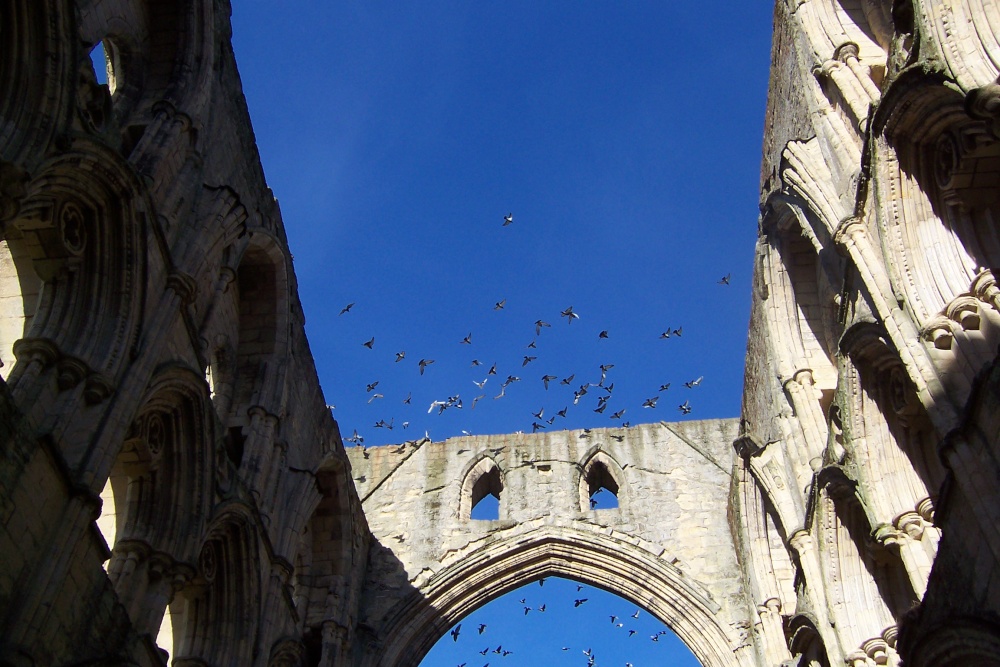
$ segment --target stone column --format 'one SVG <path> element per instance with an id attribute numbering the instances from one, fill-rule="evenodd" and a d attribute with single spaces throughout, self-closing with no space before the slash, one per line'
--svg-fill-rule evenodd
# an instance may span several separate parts
<path id="1" fill-rule="evenodd" d="M 761 620 L 762 632 L 765 644 L 764 649 L 765 659 L 768 664 L 778 664 L 790 659 L 791 655 L 788 649 L 785 637 L 781 613 L 781 602 L 776 598 L 770 598 L 757 608 Z"/>
<path id="2" fill-rule="evenodd" d="M 828 430 L 822 408 L 817 396 L 811 369 L 799 369 L 784 383 L 784 387 L 789 396 L 804 433 L 807 447 L 804 460 L 808 462 L 821 455 L 826 445 L 828 434 Z"/>

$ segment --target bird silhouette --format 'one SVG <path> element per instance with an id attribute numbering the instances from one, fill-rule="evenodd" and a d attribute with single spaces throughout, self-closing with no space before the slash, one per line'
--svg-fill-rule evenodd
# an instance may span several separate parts
<path id="1" fill-rule="evenodd" d="M 569 306 L 569 307 L 563 310 L 560 314 L 561 317 L 566 317 L 569 324 L 575 319 L 579 319 L 579 315 L 573 311 L 573 306 Z"/>
<path id="2" fill-rule="evenodd" d="M 544 322 L 544 321 L 540 319 L 535 321 L 535 326 L 536 336 L 540 334 L 541 328 L 546 327 L 551 327 L 550 323 Z"/>
<path id="3" fill-rule="evenodd" d="M 401 350 L 395 354 L 395 362 L 399 362 L 403 360 L 404 359 L 406 355 L 405 351 Z"/>
<path id="4" fill-rule="evenodd" d="M 678 406 L 678 410 L 683 414 L 686 415 L 690 413 L 692 409 L 688 400 L 687 399 L 684 403 Z"/>
<path id="5" fill-rule="evenodd" d="M 375 381 L 366 385 L 366 393 L 370 393 L 371 392 L 378 386 L 379 382 L 380 381 Z"/>
<path id="6" fill-rule="evenodd" d="M 578 607 L 587 602 L 588 600 L 587 598 L 584 598 L 580 599 L 575 599 L 574 602 L 574 607 Z"/>
<path id="7" fill-rule="evenodd" d="M 341 309 L 338 315 L 338 316 L 350 312 L 351 308 L 356 304 L 353 302 L 351 302 Z"/>
<path id="8" fill-rule="evenodd" d="M 494 308 L 494 310 L 502 310 L 505 306 L 506 302 L 506 298 L 503 299 L 495 303 Z"/>
<path id="9" fill-rule="evenodd" d="M 431 364 L 435 363 L 435 360 L 429 359 L 421 359 L 418 363 L 420 375 L 423 375 L 426 367 Z"/>
<path id="10" fill-rule="evenodd" d="M 373 349 L 373 346 L 375 338 L 373 336 L 371 339 L 363 343 L 363 346 L 369 349 Z"/>
<path id="11" fill-rule="evenodd" d="M 545 374 L 542 378 L 543 384 L 545 389 L 548 390 L 550 381 L 557 379 L 558 376 Z"/>
<path id="12" fill-rule="evenodd" d="M 522 367 L 526 366 L 531 362 L 537 359 L 537 357 L 536 356 L 532 356 L 524 355 L 523 360 Z"/>
<path id="13" fill-rule="evenodd" d="M 478 631 L 481 636 L 487 627 L 487 624 L 480 624 L 478 627 Z"/>
<path id="14" fill-rule="evenodd" d="M 655 397 L 648 398 L 643 402 L 642 407 L 647 408 L 655 408 L 656 404 L 659 399 L 659 396 L 653 396 Z"/>
<path id="15" fill-rule="evenodd" d="M 731 273 L 729 273 L 724 276 L 718 281 L 718 284 L 723 285 L 730 285 Z"/>
<path id="16" fill-rule="evenodd" d="M 661 384 L 658 390 L 659 392 L 663 392 L 669 390 L 670 386 L 670 383 L 664 383 L 666 384 Z"/>
<path id="17" fill-rule="evenodd" d="M 471 346 L 471 338 L 472 334 L 471 332 L 459 342 L 462 344 L 470 344 Z"/>
<path id="18" fill-rule="evenodd" d="M 598 335 L 599 339 L 608 339 L 609 335 L 607 330 L 603 330 Z"/>
<path id="19" fill-rule="evenodd" d="M 703 376 L 699 376 L 699 377 L 693 380 L 684 383 L 687 388 L 693 388 L 701 384 L 702 380 L 703 380 Z"/>
<path id="20" fill-rule="evenodd" d="M 461 623 L 460 623 L 451 631 L 451 635 L 453 639 L 453 641 L 457 642 L 460 633 L 461 627 Z"/>
<path id="21" fill-rule="evenodd" d="M 513 217 L 512 213 L 508 213 L 504 218 L 504 222 L 503 222 L 502 226 L 508 226 L 513 223 Z M 530 224 L 529 227 L 531 226 Z"/>

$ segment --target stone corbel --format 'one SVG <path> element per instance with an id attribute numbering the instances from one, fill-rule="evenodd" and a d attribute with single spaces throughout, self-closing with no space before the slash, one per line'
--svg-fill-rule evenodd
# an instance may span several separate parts
<path id="1" fill-rule="evenodd" d="M 870 102 L 874 102 L 880 100 L 881 92 L 871 77 L 870 71 L 860 62 L 859 55 L 859 46 L 853 42 L 845 42 L 836 49 L 834 54 L 834 58 L 845 64 L 853 73 L 868 97 Z"/>
<path id="2" fill-rule="evenodd" d="M 888 665 L 890 647 L 882 636 L 869 639 L 862 643 L 861 648 L 869 659 L 877 665 Z"/>

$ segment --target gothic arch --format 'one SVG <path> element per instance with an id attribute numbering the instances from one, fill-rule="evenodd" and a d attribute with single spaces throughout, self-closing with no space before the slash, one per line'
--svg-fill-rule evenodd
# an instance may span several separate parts
<path id="1" fill-rule="evenodd" d="M 591 511 L 590 500 L 594 493 L 603 488 L 612 493 L 618 500 L 619 508 L 623 510 L 627 509 L 628 495 L 624 471 L 620 464 L 610 455 L 596 445 L 584 458 L 580 466 L 580 477 L 579 481 L 580 499 L 579 510 L 584 511 Z"/>
<path id="2" fill-rule="evenodd" d="M 113 547 L 108 572 L 120 599 L 140 633 L 156 634 L 166 606 L 178 588 L 193 576 L 198 549 L 212 503 L 212 480 L 214 472 L 214 427 L 203 382 L 193 371 L 179 367 L 168 367 L 160 370 L 151 385 L 127 433 L 107 482 L 113 492 L 101 494 L 113 503 L 114 520 L 105 526 L 105 537 Z"/>
<path id="3" fill-rule="evenodd" d="M 252 664 L 258 638 L 257 631 L 262 593 L 260 546 L 254 512 L 246 505 L 233 501 L 221 508 L 208 531 L 199 556 L 196 576 L 177 596 L 171 604 L 171 613 L 174 620 L 174 665 L 178 667 L 205 667 L 224 664 Z"/>
<path id="4" fill-rule="evenodd" d="M 718 604 L 674 568 L 641 547 L 616 540 L 597 532 L 549 525 L 505 539 L 499 539 L 447 566 L 388 614 L 377 631 L 381 646 L 365 655 L 360 667 L 415 667 L 438 639 L 466 615 L 504 593 L 546 576 L 560 576 L 605 589 L 644 608 L 672 629 L 688 646 L 704 667 L 716 667 L 751 664 L 749 653 L 737 652 L 741 642 L 717 621 Z"/>
<path id="5" fill-rule="evenodd" d="M 460 517 L 467 520 L 471 518 L 471 512 L 474 506 L 487 495 L 494 495 L 498 500 L 502 500 L 502 492 L 504 488 L 504 474 L 494 459 L 484 453 L 475 458 L 466 468 L 462 478 L 458 509 Z M 504 507 L 501 501 L 500 506 L 500 518 L 504 518 Z"/>
<path id="6" fill-rule="evenodd" d="M 144 189 L 122 160 L 101 144 L 81 140 L 78 145 L 45 164 L 25 188 L 27 193 L 16 216 L 6 224 L 4 238 L 15 265 L 34 274 L 20 279 L 21 284 L 33 283 L 38 286 L 39 297 L 16 347 L 13 340 L 3 340 L 3 348 L 13 349 L 18 362 L 7 379 L 17 395 L 17 380 L 31 362 L 41 362 L 41 369 L 56 363 L 61 391 L 84 383 L 84 397 L 88 403 L 98 403 L 110 394 L 111 386 L 137 342 L 145 300 L 146 268 L 146 218 L 149 207 L 142 194 Z"/>

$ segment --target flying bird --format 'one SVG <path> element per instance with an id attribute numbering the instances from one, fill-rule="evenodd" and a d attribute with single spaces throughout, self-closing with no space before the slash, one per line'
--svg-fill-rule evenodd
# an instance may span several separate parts
<path id="1" fill-rule="evenodd" d="M 471 338 L 472 334 L 471 332 L 459 342 L 461 343 L 459 344 L 470 344 L 471 346 Z"/>
<path id="2" fill-rule="evenodd" d="M 426 367 L 431 364 L 435 362 L 435 360 L 427 359 L 421 359 L 418 363 L 420 375 L 423 375 Z"/>
<path id="3" fill-rule="evenodd" d="M 494 308 L 494 310 L 502 310 L 504 307 L 506 303 L 506 298 L 503 299 L 495 303 Z"/>
<path id="4" fill-rule="evenodd" d="M 412 394 L 411 391 L 403 401 L 403 404 L 407 404 L 407 405 L 411 403 Z"/>
<path id="5" fill-rule="evenodd" d="M 474 367 L 482 365 L 480 361 L 477 359 L 473 359 L 471 363 L 471 367 Z"/>
<path id="6" fill-rule="evenodd" d="M 642 407 L 647 408 L 655 408 L 656 404 L 659 399 L 659 396 L 655 396 L 647 399 L 643 402 Z"/>
<path id="7" fill-rule="evenodd" d="M 692 388 L 696 386 L 700 385 L 703 379 L 703 376 L 699 376 L 699 377 L 693 380 L 684 383 L 687 388 Z"/>
<path id="8" fill-rule="evenodd" d="M 681 413 L 685 415 L 690 413 L 692 409 L 688 400 L 687 400 L 682 404 L 677 407 Z"/>
<path id="9" fill-rule="evenodd" d="M 575 599 L 574 602 L 574 607 L 578 607 L 587 602 L 588 601 L 587 597 L 582 599 Z"/>
<path id="10" fill-rule="evenodd" d="M 529 363 L 537 359 L 537 357 L 536 356 L 532 356 L 524 355 L 523 360 L 522 367 L 524 367 Z"/>
<path id="11" fill-rule="evenodd" d="M 342 315 L 346 313 L 350 312 L 351 308 L 356 304 L 353 302 L 351 302 L 341 309 L 338 315 Z"/>
<path id="12" fill-rule="evenodd" d="M 368 399 L 367 403 L 369 404 L 373 401 L 377 399 L 382 398 L 384 397 L 382 393 L 375 393 Z"/>
<path id="13" fill-rule="evenodd" d="M 552 326 L 548 323 L 544 321 L 540 319 L 535 321 L 535 326 L 536 336 L 540 334 L 541 327 L 550 327 Z"/>
<path id="14" fill-rule="evenodd" d="M 730 285 L 731 273 L 728 273 L 718 281 L 718 284 L 723 285 Z"/>
<path id="15" fill-rule="evenodd" d="M 480 635 L 484 632 L 488 625 L 484 624 L 480 624 L 478 628 L 478 631 Z"/>
<path id="16" fill-rule="evenodd" d="M 564 385 L 568 385 L 572 382 L 575 377 L 575 374 L 571 374 L 571 375 L 564 379 L 560 381 L 560 384 Z"/>
<path id="17" fill-rule="evenodd" d="M 564 407 L 564 408 L 556 413 L 557 415 L 561 417 L 566 418 L 567 414 L 566 415 L 568 407 Z"/>
<path id="18" fill-rule="evenodd" d="M 669 390 L 670 386 L 670 383 L 664 383 L 666 384 L 661 384 L 658 390 L 659 392 L 663 392 Z"/>
<path id="19" fill-rule="evenodd" d="M 395 354 L 395 362 L 397 362 L 402 361 L 405 357 L 406 355 L 405 351 L 401 350 Z"/>
<path id="20" fill-rule="evenodd" d="M 608 331 L 606 330 L 602 330 L 599 334 L 599 339 L 607 339 L 609 338 Z"/>
<path id="21" fill-rule="evenodd" d="M 570 306 L 564 310 L 559 315 L 567 318 L 569 325 L 575 319 L 579 319 L 579 315 L 573 311 L 573 306 Z"/>
<path id="22" fill-rule="evenodd" d="M 379 382 L 380 381 L 376 381 L 366 385 L 366 393 L 370 393 L 372 391 L 378 386 Z"/>
<path id="23" fill-rule="evenodd" d="M 484 378 L 484 380 L 480 382 L 474 381 L 473 382 L 478 388 L 482 389 L 488 380 L 488 376 L 487 378 Z"/>
<path id="24" fill-rule="evenodd" d="M 526 347 L 526 349 L 537 349 L 536 341 L 532 340 Z"/>
<path id="25" fill-rule="evenodd" d="M 496 369 L 497 364 L 495 362 L 488 371 L 486 375 L 495 375 L 497 374 Z"/>
<path id="26" fill-rule="evenodd" d="M 504 215 L 504 221 L 502 226 L 508 226 L 513 223 L 513 217 L 512 213 L 508 213 L 505 217 Z"/>
<path id="27" fill-rule="evenodd" d="M 460 623 L 451 631 L 451 635 L 453 639 L 453 641 L 457 642 L 460 633 L 461 627 L 461 623 Z"/>
<path id="28" fill-rule="evenodd" d="M 547 390 L 549 386 L 549 382 L 558 378 L 556 377 L 558 376 L 545 374 L 542 378 L 543 384 L 545 389 Z"/>
<path id="29" fill-rule="evenodd" d="M 611 415 L 610 419 L 614 420 L 619 419 L 622 417 L 626 410 L 627 409 L 623 408 L 622 409 L 618 411 Z"/>
<path id="30" fill-rule="evenodd" d="M 535 418 L 539 420 L 543 418 L 544 411 L 544 407 L 537 412 L 536 413 L 532 413 Z"/>
<path id="31" fill-rule="evenodd" d="M 369 349 L 373 349 L 373 346 L 375 338 L 373 336 L 372 338 L 364 343 L 363 342 L 363 346 L 368 348 Z"/>
<path id="32" fill-rule="evenodd" d="M 481 395 L 474 397 L 470 406 L 470 409 L 474 409 L 477 402 L 485 397 L 485 395 Z"/>

